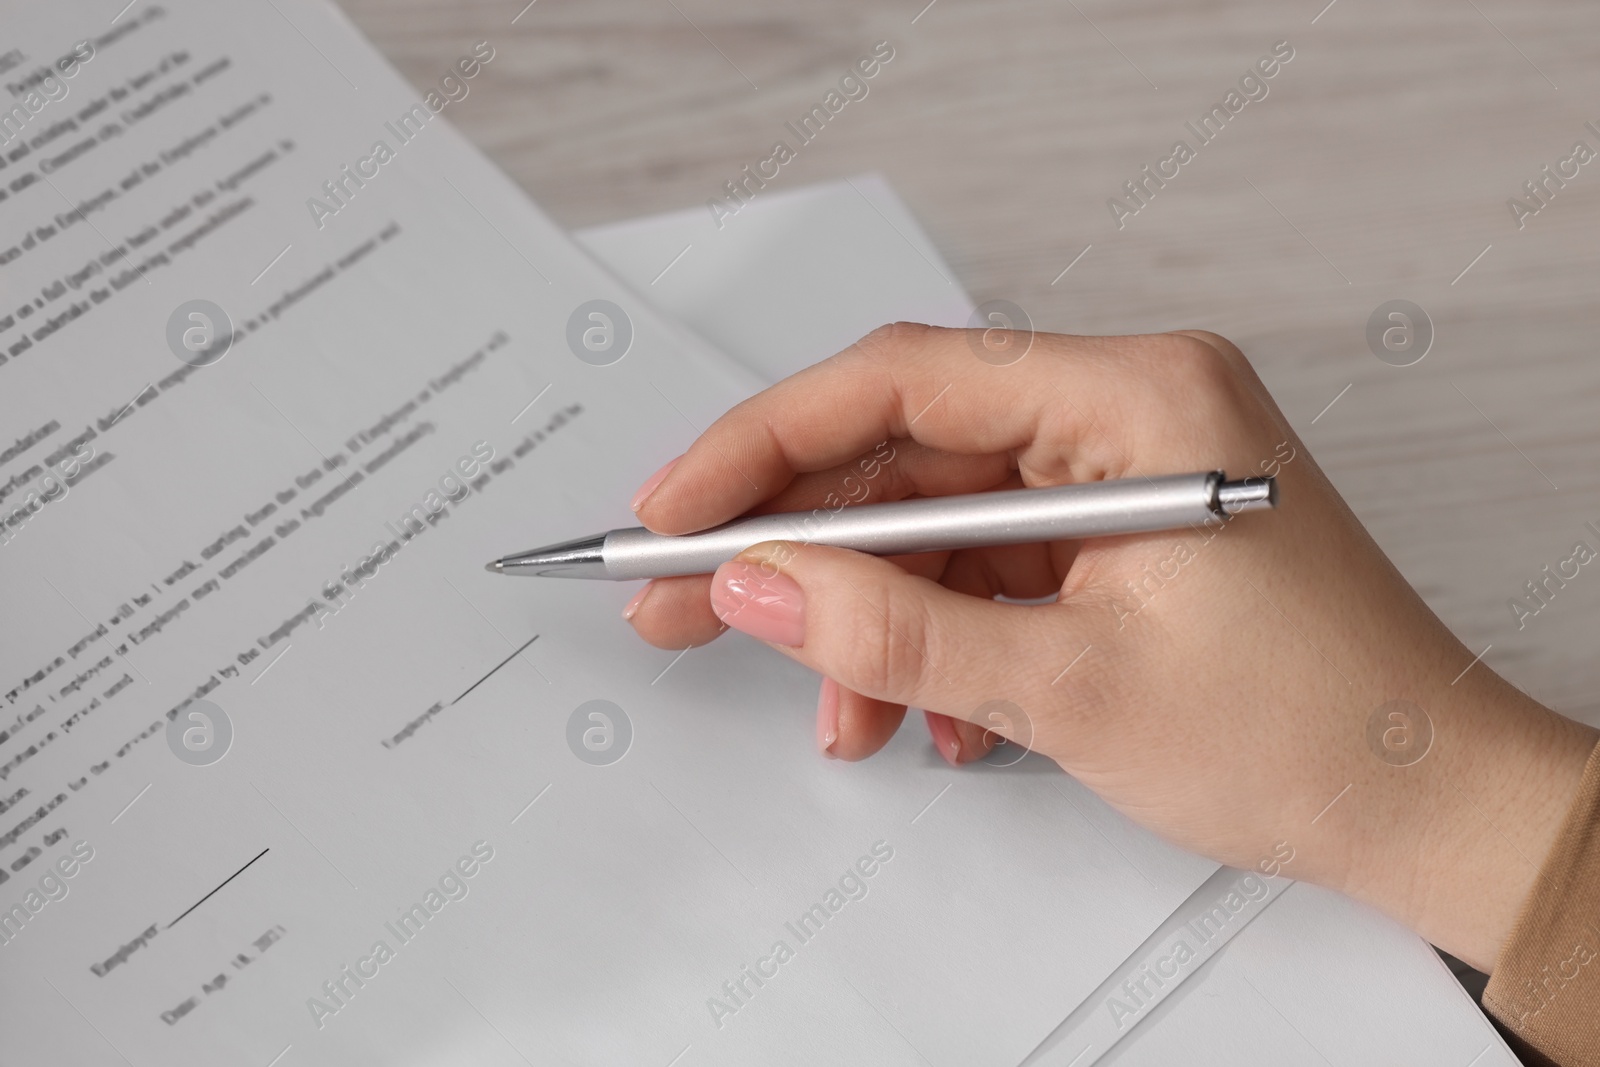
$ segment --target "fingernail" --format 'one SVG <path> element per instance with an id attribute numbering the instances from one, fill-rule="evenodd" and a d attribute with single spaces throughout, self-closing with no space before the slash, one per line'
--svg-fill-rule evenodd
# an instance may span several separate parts
<path id="1" fill-rule="evenodd" d="M 936 750 L 953 768 L 961 765 L 959 759 L 961 744 L 955 730 L 954 723 L 949 717 L 929 711 L 925 711 L 926 722 Z"/>
<path id="2" fill-rule="evenodd" d="M 823 755 L 830 759 L 839 758 L 830 751 L 838 736 L 839 701 L 839 686 L 832 678 L 824 677 L 820 688 L 817 712 L 817 734 L 819 748 Z"/>
<path id="3" fill-rule="evenodd" d="M 799 647 L 804 641 L 804 606 L 802 590 L 794 580 L 779 572 L 764 569 L 765 565 L 731 561 L 721 565 L 714 575 L 710 597 L 713 610 L 725 624 L 766 642 Z"/>
<path id="4" fill-rule="evenodd" d="M 654 584 L 652 580 L 646 583 L 627 603 L 622 610 L 622 619 L 631 621 L 649 592 L 653 589 Z"/>
<path id="5" fill-rule="evenodd" d="M 648 497 L 682 457 L 680 456 L 668 462 L 649 477 L 632 498 L 630 505 L 631 510 L 637 512 Z"/>

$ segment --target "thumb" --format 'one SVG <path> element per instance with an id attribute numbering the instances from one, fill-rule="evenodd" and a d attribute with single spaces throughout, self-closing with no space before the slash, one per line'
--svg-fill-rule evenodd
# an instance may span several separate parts
<path id="1" fill-rule="evenodd" d="M 1012 605 L 956 592 L 910 573 L 888 560 L 843 549 L 777 540 L 756 545 L 718 568 L 711 583 L 711 606 L 723 623 L 768 643 L 852 691 L 890 703 L 910 705 L 990 727 L 986 706 L 1005 699 L 1027 708 L 1048 685 L 1054 645 L 1065 643 L 1059 628 L 1067 605 Z"/>

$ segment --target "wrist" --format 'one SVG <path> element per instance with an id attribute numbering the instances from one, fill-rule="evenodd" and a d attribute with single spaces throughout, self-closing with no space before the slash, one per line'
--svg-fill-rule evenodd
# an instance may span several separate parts
<path id="1" fill-rule="evenodd" d="M 1483 971 L 1490 972 L 1526 898 L 1533 891 L 1600 733 L 1543 707 L 1480 665 L 1471 675 L 1432 695 L 1434 745 L 1424 758 L 1409 766 L 1375 768 L 1377 802 L 1369 807 L 1363 841 L 1354 844 L 1346 892 L 1392 914 L 1434 944 Z"/>

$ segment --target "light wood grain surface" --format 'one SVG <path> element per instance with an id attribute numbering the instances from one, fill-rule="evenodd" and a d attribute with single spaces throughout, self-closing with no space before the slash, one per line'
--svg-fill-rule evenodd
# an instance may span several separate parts
<path id="1" fill-rule="evenodd" d="M 344 9 L 416 86 L 433 84 L 473 41 L 489 40 L 498 55 L 451 118 L 559 221 L 571 227 L 703 203 L 770 148 L 876 41 L 891 41 L 896 56 L 772 184 L 778 189 L 877 169 L 905 196 L 975 299 L 1011 298 L 1043 329 L 1106 334 L 1200 326 L 1228 335 L 1243 347 L 1324 467 L 1408 578 L 1483 661 L 1556 709 L 1600 723 L 1600 561 L 1585 567 L 1520 628 L 1508 602 L 1582 540 L 1600 550 L 1600 445 L 1600 361 L 1597 357 L 1600 159 L 1581 168 L 1520 230 L 1506 202 L 1583 140 L 1599 152 L 1600 38 L 1600 7 L 1580 0 L 1293 0 L 1075 0 L 810 1 L 648 0 L 344 0 Z M 1119 231 L 1106 204 L 1143 167 L 1166 157 L 1249 67 L 1285 39 L 1295 57 Z M 1364 339 L 1369 315 L 1391 298 L 1411 299 L 1429 313 L 1437 336 L 1423 361 L 1400 369 L 1376 359 Z"/>

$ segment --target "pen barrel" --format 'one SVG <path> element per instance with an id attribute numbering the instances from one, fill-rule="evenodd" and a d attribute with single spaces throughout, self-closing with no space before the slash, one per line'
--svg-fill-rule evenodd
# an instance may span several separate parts
<path id="1" fill-rule="evenodd" d="M 791 541 L 847 548 L 880 556 L 1070 539 L 1171 529 L 1225 518 L 1217 499 L 1222 472 L 1187 474 L 846 506 L 741 519 L 695 534 L 666 537 L 641 528 L 615 530 L 606 536 L 604 549 L 606 577 L 616 580 L 708 573 L 750 546 L 766 541 Z"/>

